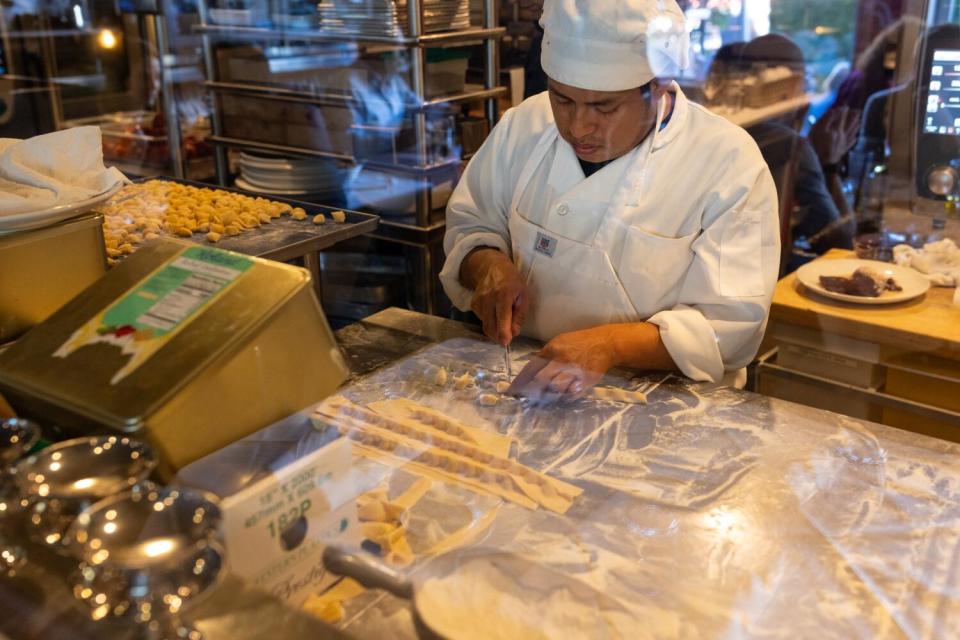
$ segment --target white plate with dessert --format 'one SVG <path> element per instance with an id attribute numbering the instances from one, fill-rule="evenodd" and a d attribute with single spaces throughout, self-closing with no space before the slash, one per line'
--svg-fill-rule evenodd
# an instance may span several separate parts
<path id="1" fill-rule="evenodd" d="M 857 304 L 880 305 L 905 302 L 923 295 L 930 289 L 930 282 L 914 270 L 885 262 L 855 259 L 838 260 L 818 260 L 804 265 L 797 270 L 797 279 L 809 290 L 828 298 Z"/>

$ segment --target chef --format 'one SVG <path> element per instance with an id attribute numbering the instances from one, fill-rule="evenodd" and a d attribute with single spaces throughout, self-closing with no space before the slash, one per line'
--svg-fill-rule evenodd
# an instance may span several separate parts
<path id="1" fill-rule="evenodd" d="M 520 372 L 511 390 L 541 400 L 584 394 L 612 366 L 681 372 L 694 380 L 743 384 L 743 368 L 753 359 L 761 341 L 778 272 L 780 246 L 777 196 L 772 178 L 755 143 L 745 131 L 686 99 L 678 85 L 661 78 L 686 66 L 688 43 L 683 14 L 673 0 L 547 0 L 541 21 L 544 31 L 542 62 L 549 88 L 507 112 L 469 164 L 448 205 L 442 285 L 456 306 L 476 312 L 487 336 L 505 346 L 521 333 L 547 342 L 541 352 Z"/>

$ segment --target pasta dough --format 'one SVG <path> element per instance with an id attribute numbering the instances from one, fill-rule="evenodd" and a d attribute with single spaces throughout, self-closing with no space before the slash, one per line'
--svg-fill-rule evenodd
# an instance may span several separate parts
<path id="1" fill-rule="evenodd" d="M 319 423 L 324 424 L 332 423 L 340 433 L 355 442 L 357 450 L 371 457 L 413 467 L 420 470 L 425 468 L 457 481 L 530 508 L 542 506 L 559 513 L 564 513 L 583 490 L 537 472 L 519 463 L 487 452 L 452 435 L 408 419 L 387 417 L 355 404 L 342 397 L 333 397 L 317 408 Z M 452 424 L 451 418 L 443 417 Z"/>
<path id="2" fill-rule="evenodd" d="M 463 424 L 447 416 L 440 412 L 406 399 L 398 399 L 371 403 L 368 408 L 379 414 L 393 418 L 413 420 L 423 426 L 452 435 L 465 442 L 473 444 L 496 456 L 509 457 L 511 447 L 514 442 L 513 438 Z"/>
<path id="3" fill-rule="evenodd" d="M 499 397 L 495 395 L 491 394 L 480 394 L 478 398 L 478 402 L 483 406 L 491 407 L 497 405 L 499 401 Z"/>
<path id="4" fill-rule="evenodd" d="M 464 373 L 464 374 L 455 379 L 454 387 L 458 390 L 463 390 L 475 384 L 474 377 L 469 373 Z"/>
<path id="5" fill-rule="evenodd" d="M 365 588 L 357 582 L 350 578 L 343 578 L 332 587 L 323 593 L 309 596 L 302 606 L 303 610 L 329 623 L 336 623 L 343 619 L 345 612 L 342 603 L 358 596 L 365 592 Z"/>
<path id="6" fill-rule="evenodd" d="M 246 230 L 266 224 L 272 219 L 293 212 L 289 205 L 259 197 L 244 195 L 217 189 L 195 187 L 165 180 L 150 180 L 145 182 L 126 186 L 97 210 L 104 215 L 104 237 L 109 263 L 115 263 L 121 256 L 131 254 L 141 244 L 158 237 L 164 233 L 181 237 L 191 237 L 195 233 L 207 234 L 206 239 L 213 243 L 219 241 L 223 235 L 235 236 Z"/>
<path id="7" fill-rule="evenodd" d="M 630 404 L 647 404 L 647 395 L 639 391 L 630 391 L 615 387 L 595 387 L 590 391 L 590 396 L 598 400 L 619 402 Z"/>

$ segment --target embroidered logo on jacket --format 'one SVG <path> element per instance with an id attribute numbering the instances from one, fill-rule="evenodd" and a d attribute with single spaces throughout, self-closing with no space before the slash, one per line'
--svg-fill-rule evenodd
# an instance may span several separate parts
<path id="1" fill-rule="evenodd" d="M 538 232 L 536 238 L 534 246 L 535 251 L 549 257 L 553 257 L 557 246 L 557 239 L 546 235 L 541 232 Z"/>

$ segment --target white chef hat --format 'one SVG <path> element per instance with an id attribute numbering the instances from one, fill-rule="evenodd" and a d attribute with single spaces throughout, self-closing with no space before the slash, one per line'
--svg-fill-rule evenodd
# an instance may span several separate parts
<path id="1" fill-rule="evenodd" d="M 545 30 L 542 48 L 542 67 L 549 77 L 563 84 L 589 90 L 616 91 L 639 87 L 660 76 L 688 67 L 689 36 L 685 24 L 685 17 L 675 0 L 546 0 L 540 23 Z"/>

